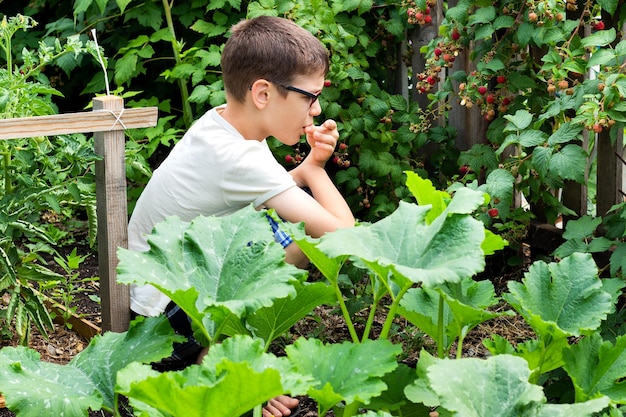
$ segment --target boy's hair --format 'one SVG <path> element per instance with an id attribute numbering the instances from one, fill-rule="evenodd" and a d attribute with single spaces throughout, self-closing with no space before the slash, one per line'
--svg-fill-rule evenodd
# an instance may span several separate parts
<path id="1" fill-rule="evenodd" d="M 224 86 L 230 97 L 240 102 L 244 102 L 248 90 L 256 80 L 261 79 L 284 85 L 290 85 L 295 77 L 303 75 L 311 75 L 320 73 L 327 74 L 329 69 L 329 59 L 328 52 L 321 42 L 309 32 L 288 19 L 268 16 L 260 16 L 249 20 L 244 20 L 232 26 L 230 38 L 226 42 L 221 59 Z M 279 93 L 287 95 L 287 91 L 279 89 Z"/>

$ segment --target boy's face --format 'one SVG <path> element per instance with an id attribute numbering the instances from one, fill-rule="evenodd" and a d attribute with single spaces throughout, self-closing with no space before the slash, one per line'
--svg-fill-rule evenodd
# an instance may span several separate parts
<path id="1" fill-rule="evenodd" d="M 274 123 L 272 135 L 282 143 L 291 146 L 296 144 L 304 133 L 304 128 L 314 123 L 314 117 L 321 113 L 321 109 L 319 101 L 317 97 L 322 91 L 324 84 L 324 74 L 312 75 L 296 77 L 290 86 L 281 86 L 289 91 L 285 97 L 275 94 L 276 100 L 273 107 L 273 117 Z M 272 87 L 277 89 L 282 88 L 276 85 Z"/>

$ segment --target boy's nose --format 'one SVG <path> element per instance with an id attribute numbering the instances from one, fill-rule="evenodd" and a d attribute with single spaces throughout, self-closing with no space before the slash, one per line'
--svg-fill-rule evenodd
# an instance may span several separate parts
<path id="1" fill-rule="evenodd" d="M 312 105 L 309 110 L 309 114 L 314 117 L 320 115 L 321 113 L 321 108 L 320 101 L 318 100 L 316 100 Z"/>

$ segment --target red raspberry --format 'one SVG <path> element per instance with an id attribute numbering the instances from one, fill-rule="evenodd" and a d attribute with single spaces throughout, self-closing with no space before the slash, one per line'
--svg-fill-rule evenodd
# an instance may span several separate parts
<path id="1" fill-rule="evenodd" d="M 595 28 L 593 29 L 600 31 L 600 30 L 604 30 L 605 26 L 604 22 L 600 21 L 596 22 L 593 27 Z"/>
<path id="2" fill-rule="evenodd" d="M 442 54 L 442 50 L 439 48 L 435 48 L 434 51 L 434 55 L 436 56 L 440 56 Z"/>
<path id="3" fill-rule="evenodd" d="M 293 163 L 294 161 L 293 157 L 291 157 L 293 156 L 288 154 L 288 155 L 285 156 L 285 162 L 288 163 Z"/>
<path id="4" fill-rule="evenodd" d="M 500 84 L 504 84 L 506 81 L 506 77 L 502 75 L 501 75 L 497 77 L 497 82 Z"/>
<path id="5" fill-rule="evenodd" d="M 479 93 L 479 94 L 483 95 L 486 94 L 487 90 L 488 89 L 484 86 L 479 86 L 477 90 Z"/>
<path id="6" fill-rule="evenodd" d="M 488 211 L 489 216 L 493 218 L 497 217 L 499 213 L 499 212 L 497 208 L 490 208 Z"/>
<path id="7" fill-rule="evenodd" d="M 486 98 L 487 103 L 492 104 L 495 102 L 495 96 L 493 94 L 489 94 Z"/>
<path id="8" fill-rule="evenodd" d="M 457 29 L 453 30 L 452 35 L 451 33 L 451 38 L 456 41 L 457 40 L 460 38 L 460 34 Z"/>
<path id="9" fill-rule="evenodd" d="M 324 83 L 324 87 L 330 87 L 332 84 L 330 80 L 325 80 Z"/>

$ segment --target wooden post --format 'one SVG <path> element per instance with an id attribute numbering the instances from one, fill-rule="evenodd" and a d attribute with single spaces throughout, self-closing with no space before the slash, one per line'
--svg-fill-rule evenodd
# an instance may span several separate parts
<path id="1" fill-rule="evenodd" d="M 111 130 L 107 132 L 95 132 L 94 137 L 94 150 L 102 159 L 96 162 L 96 188 L 98 223 L 98 255 L 100 283 L 102 321 L 102 327 L 104 331 L 122 332 L 127 330 L 130 319 L 130 303 L 129 286 L 118 284 L 116 280 L 117 254 L 118 247 L 128 248 L 127 226 L 128 222 L 125 165 L 125 137 L 123 126 L 114 126 L 121 122 L 112 118 Z M 110 110 L 115 117 L 119 117 L 124 110 L 122 98 L 114 96 L 94 97 L 93 104 L 94 111 L 101 110 Z"/>
<path id="2" fill-rule="evenodd" d="M 608 211 L 614 204 L 623 201 L 623 197 L 622 193 L 623 189 L 622 182 L 623 165 L 622 161 L 624 157 L 623 142 L 623 132 L 619 129 L 615 143 L 611 143 L 608 130 L 605 129 L 598 135 L 596 143 L 597 149 L 597 175 L 596 216 L 605 216 Z"/>

